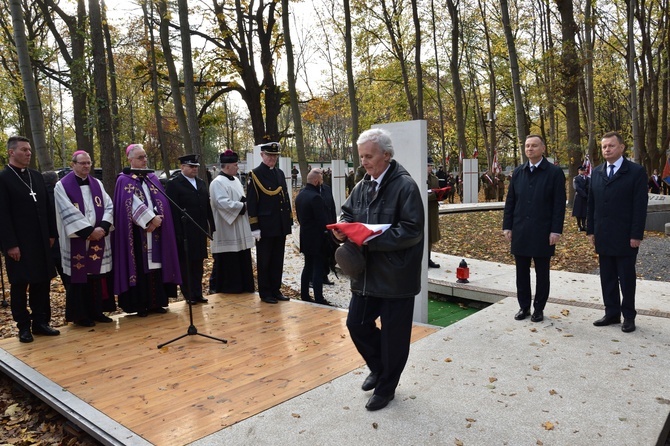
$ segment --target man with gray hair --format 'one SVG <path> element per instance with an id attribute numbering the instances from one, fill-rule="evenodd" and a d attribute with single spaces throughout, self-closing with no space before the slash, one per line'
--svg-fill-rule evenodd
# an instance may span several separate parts
<path id="1" fill-rule="evenodd" d="M 382 409 L 394 398 L 395 391 L 408 357 L 415 296 L 421 291 L 421 269 L 423 256 L 424 224 L 424 210 L 420 189 L 409 174 L 397 161 L 393 160 L 394 150 L 390 136 L 386 131 L 374 128 L 361 133 L 357 142 L 361 164 L 366 172 L 362 181 L 357 184 L 342 207 L 341 221 L 351 223 L 355 222 L 367 224 L 390 224 L 389 228 L 380 235 L 363 244 L 362 253 L 365 258 L 365 269 L 354 277 L 350 277 L 352 294 L 347 320 L 347 324 L 352 340 L 371 372 L 362 385 L 364 391 L 375 390 L 365 407 L 371 411 Z M 346 238 L 344 233 L 334 229 L 334 236 L 343 242 Z M 381 318 L 381 329 L 376 324 L 377 318 Z"/>

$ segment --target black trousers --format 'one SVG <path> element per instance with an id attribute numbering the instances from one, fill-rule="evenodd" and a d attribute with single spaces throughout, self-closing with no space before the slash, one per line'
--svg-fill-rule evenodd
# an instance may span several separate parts
<path id="1" fill-rule="evenodd" d="M 321 255 L 304 254 L 304 267 L 301 276 L 301 300 L 309 300 L 310 296 L 309 291 L 309 283 L 311 280 L 314 290 L 314 300 L 318 302 L 324 302 L 323 291 L 324 269 L 325 263 Z"/>
<path id="2" fill-rule="evenodd" d="M 637 313 L 635 309 L 636 275 L 635 265 L 637 255 L 625 256 L 611 256 L 599 255 L 600 275 L 602 294 L 605 307 L 605 312 L 607 317 L 619 317 L 623 315 L 624 319 L 635 319 Z M 621 292 L 621 299 L 619 292 Z"/>
<path id="3" fill-rule="evenodd" d="M 285 244 L 285 236 L 280 236 L 270 237 L 262 236 L 260 240 L 256 243 L 257 259 L 257 273 L 259 293 L 261 298 L 272 297 L 277 297 L 281 295 L 280 289 L 283 271 Z"/>
<path id="4" fill-rule="evenodd" d="M 204 272 L 203 259 L 190 259 L 187 263 L 185 257 L 181 256 L 179 260 L 182 282 L 180 289 L 185 299 L 203 297 L 202 280 Z"/>
<path id="5" fill-rule="evenodd" d="M 10 290 L 10 300 L 12 316 L 17 325 L 18 329 L 30 328 L 31 321 L 35 324 L 48 324 L 51 318 L 50 299 L 50 280 L 31 283 L 12 283 Z M 29 302 L 32 315 L 27 307 Z M 29 298 L 28 295 L 28 287 L 29 289 Z"/>
<path id="6" fill-rule="evenodd" d="M 517 296 L 520 309 L 530 309 L 532 297 L 531 291 L 530 268 L 532 259 L 534 263 L 536 276 L 536 285 L 535 300 L 533 306 L 536 311 L 543 311 L 546 305 L 549 296 L 550 286 L 550 261 L 551 257 L 535 257 L 515 256 Z"/>
<path id="7" fill-rule="evenodd" d="M 354 344 L 366 363 L 371 372 L 380 374 L 377 386 L 374 393 L 381 396 L 387 396 L 394 394 L 409 355 L 414 303 L 415 297 L 394 299 L 367 297 L 354 293 L 351 300 L 347 320 L 347 327 Z M 377 317 L 381 319 L 381 328 L 377 327 L 376 322 Z"/>

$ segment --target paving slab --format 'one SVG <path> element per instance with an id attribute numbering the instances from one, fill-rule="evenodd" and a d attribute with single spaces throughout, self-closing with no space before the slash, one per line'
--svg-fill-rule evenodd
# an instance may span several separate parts
<path id="1" fill-rule="evenodd" d="M 640 329 L 630 334 L 622 333 L 619 326 L 596 328 L 590 323 L 601 314 L 598 310 L 567 305 L 548 304 L 544 322 L 516 321 L 512 318 L 517 305 L 515 298 L 507 298 L 412 345 L 409 361 L 393 400 L 386 409 L 375 412 L 366 411 L 364 406 L 371 393 L 359 389 L 368 370 L 359 369 L 253 417 L 193 443 L 198 446 L 255 444 L 260 445 L 337 445 L 345 443 L 367 445 L 462 445 L 524 444 L 652 445 L 665 438 L 664 427 L 670 411 L 670 384 L 666 376 L 670 365 L 670 320 L 652 316 L 638 316 Z"/>

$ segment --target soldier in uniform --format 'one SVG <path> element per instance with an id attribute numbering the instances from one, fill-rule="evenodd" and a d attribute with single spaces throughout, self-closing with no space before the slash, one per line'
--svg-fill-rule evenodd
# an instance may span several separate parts
<path id="1" fill-rule="evenodd" d="M 256 240 L 257 258 L 257 273 L 259 293 L 260 297 L 263 302 L 275 304 L 279 301 L 289 301 L 288 297 L 282 295 L 280 289 L 282 278 L 286 235 L 291 234 L 292 218 L 292 213 L 289 194 L 284 173 L 276 166 L 280 153 L 281 148 L 279 143 L 273 142 L 261 145 L 262 163 L 250 172 L 247 188 L 247 207 L 252 234 Z"/>

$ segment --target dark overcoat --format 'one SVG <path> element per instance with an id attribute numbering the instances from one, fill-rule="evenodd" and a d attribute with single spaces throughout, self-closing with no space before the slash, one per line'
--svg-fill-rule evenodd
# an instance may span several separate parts
<path id="1" fill-rule="evenodd" d="M 578 175 L 573 178 L 573 185 L 575 192 L 572 214 L 573 217 L 586 218 L 587 214 L 587 206 L 588 192 L 590 184 L 589 177 Z"/>
<path id="2" fill-rule="evenodd" d="M 515 169 L 511 178 L 505 203 L 503 222 L 503 230 L 512 230 L 511 254 L 528 257 L 546 257 L 553 256 L 555 252 L 555 245 L 549 245 L 549 237 L 551 233 L 562 234 L 566 207 L 565 175 L 559 167 L 552 164 L 544 158 L 531 174 L 528 161 Z"/>
<path id="3" fill-rule="evenodd" d="M 266 164 L 262 163 L 253 170 L 247 186 L 247 202 L 251 231 L 260 229 L 262 237 L 274 237 L 285 236 L 291 233 L 291 227 L 293 223 L 291 205 L 289 194 L 283 171 L 276 167 L 271 170 Z"/>
<path id="4" fill-rule="evenodd" d="M 214 231 L 214 219 L 210 203 L 208 187 L 202 179 L 196 177 L 197 190 L 182 173 L 167 181 L 166 188 L 166 193 L 178 206 L 189 214 L 197 224 L 211 235 Z M 189 260 L 201 260 L 207 257 L 207 236 L 196 227 L 188 218 L 185 223 L 188 236 L 189 254 Z M 184 257 L 183 252 L 184 229 L 182 225 L 182 215 L 179 209 L 171 202 L 171 212 L 174 223 L 177 246 L 180 253 L 180 259 Z"/>
<path id="5" fill-rule="evenodd" d="M 47 281 L 55 277 L 56 272 L 50 248 L 50 238 L 57 239 L 57 232 L 53 202 L 48 197 L 42 174 L 32 169 L 28 170 L 37 201 L 33 200 L 28 185 L 14 173 L 9 165 L 0 174 L 0 244 L 3 254 L 7 255 L 7 250 L 19 246 L 21 253 L 21 259 L 17 262 L 6 257 L 6 267 L 10 283 L 34 283 Z"/>
<path id="6" fill-rule="evenodd" d="M 319 188 L 311 184 L 306 184 L 304 188 L 299 192 L 295 200 L 296 212 L 297 218 L 300 225 L 300 251 L 309 255 L 322 256 L 327 235 L 326 226 L 326 209 Z"/>
<path id="7" fill-rule="evenodd" d="M 588 198 L 587 215 L 587 235 L 595 234 L 595 253 L 608 256 L 627 256 L 637 254 L 638 248 L 631 248 L 630 239 L 642 240 L 646 222 L 648 198 L 646 173 L 643 167 L 624 159 L 622 165 L 610 181 L 606 172 L 607 163 L 601 164 L 593 170 L 591 178 L 591 186 Z"/>

